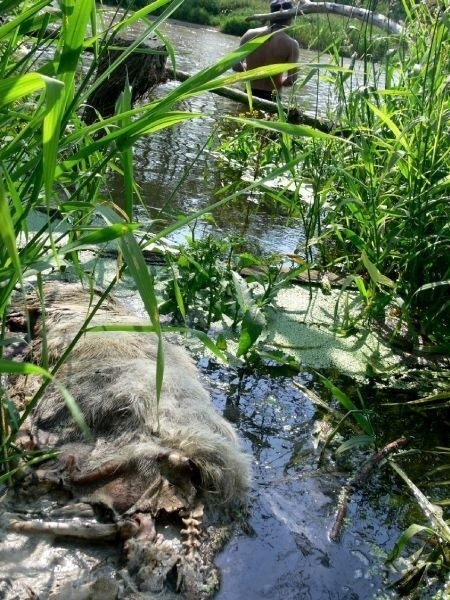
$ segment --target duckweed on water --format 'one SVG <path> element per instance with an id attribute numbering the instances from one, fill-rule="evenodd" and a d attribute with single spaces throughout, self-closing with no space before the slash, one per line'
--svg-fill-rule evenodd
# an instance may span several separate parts
<path id="1" fill-rule="evenodd" d="M 331 290 L 330 294 L 325 294 L 318 288 L 309 289 L 301 286 L 297 286 L 281 290 L 276 297 L 275 308 L 269 313 L 268 330 L 265 340 L 267 344 L 275 349 L 280 349 L 294 357 L 302 366 L 323 369 L 334 367 L 343 374 L 361 381 L 366 381 L 368 361 L 375 354 L 379 362 L 387 369 L 400 366 L 400 358 L 394 355 L 391 348 L 376 335 L 375 331 L 362 330 L 350 335 L 341 335 L 334 330 L 335 316 L 335 309 L 342 297 L 338 290 Z M 356 300 L 356 295 L 349 301 Z"/>

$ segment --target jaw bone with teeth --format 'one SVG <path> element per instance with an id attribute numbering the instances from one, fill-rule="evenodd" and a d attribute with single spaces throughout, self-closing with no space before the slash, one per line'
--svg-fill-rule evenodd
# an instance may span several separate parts
<path id="1" fill-rule="evenodd" d="M 58 387 L 51 383 L 29 422 L 29 441 L 35 447 L 53 447 L 61 452 L 56 460 L 40 465 L 33 478 L 68 489 L 76 499 L 86 501 L 113 521 L 112 534 L 124 538 L 124 557 L 130 576 L 139 590 L 158 592 L 171 578 L 173 587 L 185 592 L 186 597 L 202 597 L 202 590 L 211 589 L 211 569 L 205 568 L 199 548 L 204 507 L 215 514 L 245 500 L 250 480 L 248 459 L 239 448 L 235 430 L 213 408 L 209 395 L 199 380 L 196 368 L 185 350 L 174 343 L 164 340 L 164 377 L 159 406 L 156 397 L 155 375 L 158 352 L 157 339 L 154 334 L 103 331 L 83 333 L 56 376 L 72 395 L 90 430 L 92 440 L 85 441 Z M 32 330 L 32 340 L 25 359 L 40 364 L 43 354 L 43 338 L 50 366 L 54 365 L 82 326 L 97 298 L 77 284 L 50 283 L 44 286 L 44 297 L 40 300 L 34 292 L 28 296 L 27 303 Z M 111 297 L 95 313 L 90 325 L 145 325 Z M 178 524 L 178 532 L 169 541 L 157 531 L 158 519 Z M 29 383 L 17 378 L 10 392 L 17 397 L 30 394 Z M 33 531 L 33 523 L 16 521 L 12 526 L 17 530 Z M 20 313 L 11 313 L 11 322 L 17 330 L 20 323 Z M 78 525 L 70 529 L 72 535 L 84 536 L 84 529 Z M 99 538 L 103 535 L 105 523 L 98 523 Z M 53 527 L 48 523 L 36 525 L 36 529 Z M 59 525 L 51 531 L 58 534 Z M 89 525 L 90 536 L 95 528 Z"/>

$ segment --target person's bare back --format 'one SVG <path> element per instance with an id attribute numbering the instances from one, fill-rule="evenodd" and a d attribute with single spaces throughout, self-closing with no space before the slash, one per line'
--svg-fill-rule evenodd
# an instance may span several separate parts
<path id="1" fill-rule="evenodd" d="M 276 22 L 271 25 L 248 30 L 242 37 L 240 41 L 241 46 L 255 38 L 267 35 L 272 34 L 270 38 L 258 47 L 255 51 L 248 55 L 245 61 L 239 63 L 232 68 L 239 72 L 249 70 L 274 64 L 291 63 L 297 63 L 299 58 L 299 45 L 297 41 L 288 35 L 284 29 L 291 22 L 290 18 L 285 21 Z M 292 86 L 297 77 L 297 69 L 294 68 L 288 71 L 286 76 L 282 73 L 274 76 L 256 79 L 251 82 L 252 90 L 255 95 L 269 99 L 273 92 L 279 92 L 283 86 Z"/>

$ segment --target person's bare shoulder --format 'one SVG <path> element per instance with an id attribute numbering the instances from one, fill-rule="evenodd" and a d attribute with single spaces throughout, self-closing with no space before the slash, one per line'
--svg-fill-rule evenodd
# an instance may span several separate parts
<path id="1" fill-rule="evenodd" d="M 259 36 L 266 35 L 270 32 L 268 28 L 266 27 L 258 27 L 260 28 L 256 28 L 250 29 L 242 36 L 240 41 L 240 45 L 242 45 L 251 40 Z"/>

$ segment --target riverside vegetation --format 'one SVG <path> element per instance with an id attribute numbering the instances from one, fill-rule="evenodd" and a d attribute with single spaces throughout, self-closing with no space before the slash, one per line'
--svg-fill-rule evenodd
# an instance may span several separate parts
<path id="1" fill-rule="evenodd" d="M 369 25 L 346 18 L 329 15 L 307 15 L 297 20 L 291 35 L 297 39 L 301 48 L 324 51 L 338 46 L 341 56 L 350 56 L 355 52 L 360 56 L 371 54 L 376 60 L 383 57 L 389 45 L 383 32 L 374 29 Z M 246 20 L 254 14 L 268 13 L 270 1 L 261 0 L 185 0 L 181 6 L 174 12 L 173 17 L 182 21 L 216 27 L 223 33 L 240 36 L 250 27 L 261 26 L 259 21 Z M 383 14 L 394 20 L 404 20 L 405 14 L 402 3 L 398 1 L 390 2 L 369 0 L 358 5 Z M 108 0 L 106 4 L 133 7 L 145 6 L 145 0 Z"/>
<path id="2" fill-rule="evenodd" d="M 0 117 L 4 133 L 0 154 L 0 210 L 2 243 L 0 250 L 1 373 L 40 376 L 44 381 L 22 415 L 2 389 L 0 426 L 2 483 L 8 482 L 19 467 L 15 436 L 26 415 L 36 406 L 61 364 L 48 371 L 45 356 L 41 367 L 10 359 L 17 339 L 6 336 L 6 315 L 13 290 L 34 275 L 39 288 L 49 271 L 69 271 L 79 279 L 90 280 L 79 255 L 83 249 L 115 242 L 124 260 L 107 291 L 113 289 L 125 270 L 132 276 L 158 336 L 162 336 L 159 315 L 161 301 L 143 256 L 144 247 L 235 198 L 253 195 L 302 220 L 305 237 L 293 258 L 296 268 L 286 273 L 280 263 L 238 251 L 236 242 L 194 241 L 170 265 L 170 285 L 164 287 L 162 309 L 180 317 L 176 329 L 207 329 L 222 313 L 231 318 L 238 343 L 235 358 L 243 366 L 268 359 L 293 366 L 288 355 L 266 355 L 257 342 L 266 324 L 265 313 L 280 287 L 290 286 L 294 277 L 313 268 L 340 273 L 344 280 L 334 326 L 339 335 L 387 326 L 391 341 L 436 358 L 436 368 L 416 369 L 414 381 L 415 395 L 410 406 L 431 422 L 444 419 L 450 405 L 448 375 L 438 367 L 448 357 L 450 310 L 448 287 L 450 282 L 449 221 L 449 9 L 403 3 L 408 26 L 404 41 L 387 52 L 381 69 L 366 59 L 363 86 L 349 93 L 347 86 L 352 70 L 341 68 L 340 47 L 331 48 L 335 65 L 312 67 L 307 79 L 321 69 L 338 94 L 338 125 L 333 136 L 288 123 L 281 108 L 275 121 L 254 114 L 225 121 L 219 139 L 211 142 L 225 168 L 222 196 L 213 207 L 171 222 L 160 232 L 133 222 L 133 207 L 140 197 L 133 178 L 133 146 L 140 137 L 199 116 L 176 109 L 176 103 L 189 96 L 251 78 L 253 73 L 227 75 L 230 66 L 252 48 L 243 47 L 214 66 L 195 75 L 162 98 L 132 109 L 126 82 L 114 116 L 88 125 L 82 119 L 83 104 L 100 81 L 92 78 L 104 48 L 123 29 L 139 19 L 147 23 L 146 31 L 116 60 L 120 61 L 182 5 L 182 0 L 160 0 L 136 12 L 126 12 L 121 20 L 104 30 L 91 0 L 62 1 L 60 13 L 42 11 L 51 4 L 46 0 L 34 3 L 6 0 L 0 4 L 0 71 Z M 429 451 L 444 460 L 426 472 L 427 496 L 414 484 L 400 460 L 390 462 L 422 508 L 426 519 L 409 527 L 389 558 L 393 561 L 417 533 L 422 536 L 422 545 L 401 585 L 410 590 L 432 572 L 448 573 L 450 534 L 443 510 L 448 506 L 448 448 L 440 447 Z M 371 448 L 386 442 L 381 432 L 375 432 L 360 393 L 351 394 L 325 379 L 323 384 L 345 411 L 326 445 L 352 418 Z M 109 202 L 105 180 L 112 169 L 124 178 L 125 211 L 118 211 Z M 222 359 L 228 345 L 220 336 L 213 341 L 200 331 L 195 332 Z M 251 275 L 260 286 L 257 291 L 237 271 L 259 262 L 260 270 Z M 37 212 L 46 215 L 45 225 L 36 233 L 29 230 L 28 218 Z M 346 296 L 356 293 L 360 306 L 356 314 L 345 311 Z M 95 48 L 89 67 L 81 69 L 84 45 Z M 302 201 L 302 186 L 307 183 L 313 191 L 309 204 Z M 266 184 L 281 175 L 288 184 L 269 189 Z M 380 367 L 371 376 L 374 383 L 390 375 Z M 44 457 L 31 453 L 23 457 L 31 465 Z M 157 367 L 158 394 L 163 376 L 162 360 Z M 150 23 L 146 16 L 159 9 L 163 12 Z M 59 29 L 60 37 L 48 36 L 49 26 Z M 252 181 L 243 184 L 242 173 L 252 173 Z M 76 407 L 73 399 L 66 395 L 69 406 Z M 115 71 L 115 62 L 102 78 Z M 356 448 L 355 439 L 345 449 Z"/>

